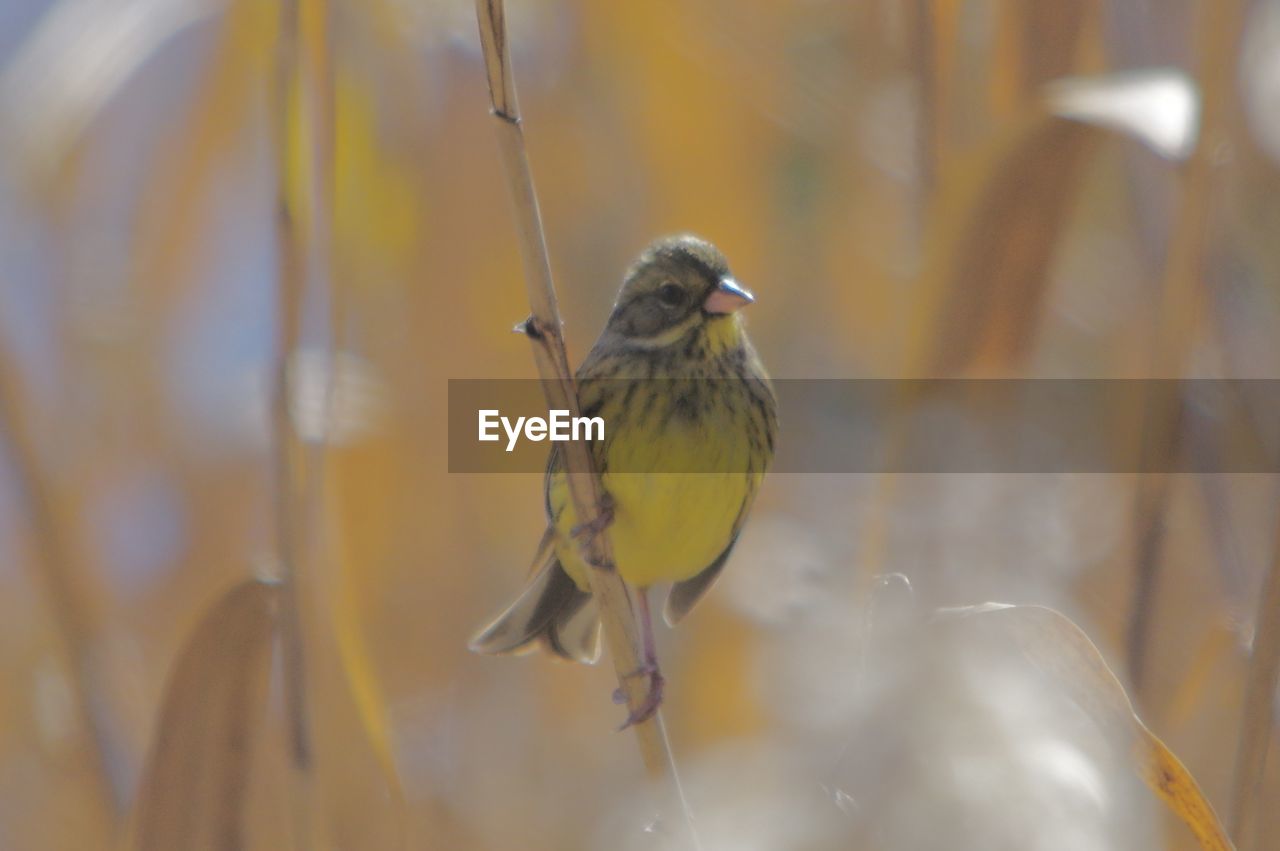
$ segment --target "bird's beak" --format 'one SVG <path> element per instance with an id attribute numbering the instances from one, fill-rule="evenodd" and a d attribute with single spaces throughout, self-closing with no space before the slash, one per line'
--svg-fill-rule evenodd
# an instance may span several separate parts
<path id="1" fill-rule="evenodd" d="M 733 278 L 725 277 L 720 279 L 717 286 L 706 299 L 703 306 L 705 311 L 712 314 L 730 314 L 754 302 L 754 297 L 749 291 L 741 287 Z"/>

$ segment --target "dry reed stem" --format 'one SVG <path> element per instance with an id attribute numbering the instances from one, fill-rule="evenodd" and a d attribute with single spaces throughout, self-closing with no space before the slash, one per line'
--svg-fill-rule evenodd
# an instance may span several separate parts
<path id="1" fill-rule="evenodd" d="M 335 718 L 332 692 L 323 706 L 312 702 L 339 674 L 341 687 L 354 688 L 347 635 L 335 634 L 328 585 L 323 497 L 327 431 L 334 418 L 336 326 L 342 304 L 334 279 L 336 192 L 336 126 L 335 8 L 328 0 L 288 0 L 282 8 L 275 116 L 277 163 L 278 316 L 272 400 L 277 537 L 284 591 L 281 608 L 285 706 L 294 783 L 291 799 L 294 832 L 306 848 L 328 848 L 336 828 L 327 783 L 349 767 L 337 746 L 326 735 Z M 324 325 L 309 329 L 325 351 L 319 435 L 305 441 L 297 429 L 298 383 L 306 373 L 298 356 L 303 336 L 303 305 L 307 298 L 317 298 L 325 305 Z M 385 733 L 375 730 L 358 694 L 352 694 L 359 728 L 374 750 L 393 812 L 391 847 L 405 847 L 404 797 Z"/>
<path id="2" fill-rule="evenodd" d="M 913 0 L 908 18 L 911 29 L 907 43 L 912 55 L 912 71 L 916 84 L 915 157 L 917 170 L 913 190 L 910 245 L 917 256 L 924 246 L 929 205 L 936 186 L 941 154 L 939 117 L 937 37 L 934 4 L 933 0 Z"/>
<path id="3" fill-rule="evenodd" d="M 296 486 L 300 449 L 290 419 L 290 388 L 289 360 L 299 344 L 301 304 L 307 266 L 305 247 L 289 184 L 291 156 L 290 118 L 301 71 L 298 39 L 299 15 L 298 0 L 283 4 L 275 110 L 278 184 L 276 217 L 277 263 L 277 327 L 273 367 L 272 410 L 276 549 L 285 592 L 282 596 L 282 640 L 284 656 L 286 711 L 291 720 L 290 744 L 295 768 L 306 769 L 311 758 L 305 713 L 304 680 L 296 582 L 296 563 L 298 551 Z"/>
<path id="4" fill-rule="evenodd" d="M 23 413 L 31 408 L 15 363 L 7 347 L 0 347 L 0 440 L 8 445 L 20 510 L 24 511 L 37 549 L 36 584 L 42 587 L 54 625 L 56 651 L 67 675 L 74 715 L 89 744 L 86 748 L 92 781 L 105 827 L 117 822 L 123 809 L 124 790 L 116 789 L 107 770 L 108 745 L 104 722 L 96 708 L 97 680 L 92 662 L 90 620 L 76 587 L 77 567 L 67 546 L 55 507 L 56 499 L 42 476 L 32 427 Z"/>
<path id="5" fill-rule="evenodd" d="M 1262 847 L 1260 838 L 1256 837 L 1258 813 L 1263 803 L 1262 795 L 1264 773 L 1276 708 L 1275 702 L 1280 668 L 1280 523 L 1273 544 L 1273 554 L 1258 607 L 1240 729 L 1233 782 L 1231 821 L 1231 834 L 1242 851 Z"/>
<path id="6" fill-rule="evenodd" d="M 1207 0 L 1201 3 L 1199 79 L 1201 109 L 1200 138 L 1192 157 L 1182 166 L 1179 201 L 1166 252 L 1161 293 L 1155 310 L 1151 360 L 1152 372 L 1171 370 L 1175 377 L 1183 372 L 1205 294 L 1202 281 L 1209 242 L 1215 160 L 1228 135 L 1226 117 L 1234 96 L 1235 48 L 1241 29 L 1242 14 L 1239 0 Z M 1172 384 L 1149 381 L 1144 416 L 1144 455 L 1134 503 L 1135 536 L 1137 541 L 1134 588 L 1131 598 L 1126 652 L 1129 678 L 1140 695 L 1146 682 L 1146 665 L 1164 534 L 1163 522 L 1169 497 L 1170 481 L 1167 471 L 1179 448 L 1183 426 L 1182 404 Z"/>
<path id="7" fill-rule="evenodd" d="M 308 281 L 327 270 L 324 260 L 330 240 L 333 139 L 332 107 L 333 91 L 329 53 L 329 9 L 326 0 L 291 0 L 282 6 L 274 127 L 277 157 L 277 249 L 278 255 L 277 326 L 272 407 L 276 539 L 283 590 L 280 600 L 285 712 L 289 729 L 290 762 L 296 781 L 292 802 L 295 837 L 306 848 L 323 845 L 316 824 L 313 724 L 308 703 L 308 670 L 303 613 L 303 563 L 307 558 L 312 518 L 309 509 L 317 475 L 315 460 L 296 432 L 291 414 L 295 375 L 291 368 L 301 340 L 302 306 Z M 298 174 L 293 166 L 301 160 L 308 170 Z"/>
<path id="8" fill-rule="evenodd" d="M 510 60 L 502 0 L 476 0 L 477 16 L 498 141 L 513 200 L 527 292 L 532 314 L 521 328 L 530 339 L 547 402 L 552 409 L 568 409 L 573 417 L 579 414 L 576 386 L 568 359 L 532 175 L 525 147 Z M 600 611 L 605 640 L 630 711 L 641 708 L 648 690 L 647 678 L 633 675 L 643 667 L 639 631 L 627 587 L 616 569 L 607 530 L 582 542 L 586 562 L 597 566 L 588 573 L 590 589 Z M 676 766 L 660 711 L 633 727 L 649 777 L 664 784 L 668 805 L 681 807 L 690 842 L 697 847 L 692 821 L 680 789 Z M 601 518 L 601 487 L 590 450 L 585 443 L 564 443 L 568 485 L 578 518 Z"/>

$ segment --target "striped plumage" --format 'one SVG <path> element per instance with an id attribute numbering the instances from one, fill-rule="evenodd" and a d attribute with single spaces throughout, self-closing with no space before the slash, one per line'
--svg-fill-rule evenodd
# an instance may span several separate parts
<path id="1" fill-rule="evenodd" d="M 730 554 L 773 455 L 777 410 L 770 382 L 745 332 L 737 310 L 752 299 L 733 282 L 724 258 L 714 246 L 691 235 L 655 241 L 628 272 L 608 324 L 577 374 L 582 414 L 604 418 L 606 438 L 593 446 L 602 482 L 614 505 L 609 533 L 620 575 L 642 595 L 651 584 L 671 582 L 665 617 L 672 624 L 684 616 L 715 579 Z M 552 450 L 545 488 L 548 529 L 535 563 L 537 571 L 520 598 L 471 644 L 480 653 L 516 652 L 539 641 L 555 654 L 582 661 L 594 661 L 598 652 L 598 627 L 587 589 L 587 571 L 571 532 L 580 523 L 568 493 L 559 451 Z"/>

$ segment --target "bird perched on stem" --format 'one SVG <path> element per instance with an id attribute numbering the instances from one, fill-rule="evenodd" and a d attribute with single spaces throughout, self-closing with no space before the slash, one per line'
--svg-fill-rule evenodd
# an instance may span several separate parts
<path id="1" fill-rule="evenodd" d="M 592 450 L 606 496 L 603 513 L 620 575 L 634 589 L 643 634 L 645 665 L 633 675 L 651 678 L 647 701 L 627 720 L 627 726 L 649 717 L 662 701 L 663 681 L 657 662 L 647 591 L 657 583 L 672 583 L 664 611 L 667 624 L 676 624 L 704 594 L 722 570 L 741 531 L 774 452 L 777 423 L 775 398 L 768 377 L 748 340 L 739 311 L 755 299 L 732 278 L 726 260 L 713 245 L 692 235 L 660 239 L 647 248 L 627 273 L 607 325 L 577 373 L 581 413 L 605 420 L 604 439 L 593 442 Z M 599 620 L 589 592 L 587 570 L 576 540 L 600 530 L 580 522 L 569 494 L 561 451 L 552 449 L 544 484 L 548 527 L 534 561 L 535 572 L 518 599 L 470 642 L 472 651 L 488 654 L 518 652 L 539 645 L 565 659 L 594 663 L 599 653 Z"/>

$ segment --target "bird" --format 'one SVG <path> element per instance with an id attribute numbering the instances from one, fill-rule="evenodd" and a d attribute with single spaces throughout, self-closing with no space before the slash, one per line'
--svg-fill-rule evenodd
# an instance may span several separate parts
<path id="1" fill-rule="evenodd" d="M 563 659 L 591 663 L 599 659 L 599 620 L 579 542 L 607 527 L 617 569 L 633 593 L 642 635 L 644 663 L 633 675 L 650 677 L 645 699 L 629 716 L 623 727 L 648 719 L 663 701 L 664 680 L 658 664 L 649 597 L 652 586 L 670 583 L 663 616 L 670 627 L 679 622 L 713 585 L 731 555 L 773 457 L 778 425 L 777 404 L 772 384 L 746 333 L 740 310 L 755 300 L 734 278 L 723 254 L 709 242 L 689 233 L 661 238 L 649 245 L 627 271 L 604 329 L 576 374 L 582 416 L 604 418 L 604 437 L 590 442 L 603 491 L 600 518 L 582 524 L 569 495 L 563 454 L 557 444 L 550 453 L 543 487 L 547 527 L 536 552 L 529 581 L 514 602 L 471 640 L 470 649 L 481 654 L 521 653 L 540 647 Z"/>

